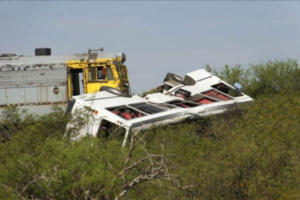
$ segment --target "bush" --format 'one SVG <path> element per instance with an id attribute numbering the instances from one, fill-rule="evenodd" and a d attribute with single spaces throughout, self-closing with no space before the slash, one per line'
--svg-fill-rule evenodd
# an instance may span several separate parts
<path id="1" fill-rule="evenodd" d="M 244 106 L 220 116 L 213 116 L 197 121 L 189 121 L 176 125 L 157 128 L 144 133 L 139 133 L 131 137 L 132 143 L 128 142 L 126 148 L 121 148 L 122 141 L 117 138 L 111 137 L 109 139 L 85 137 L 78 141 L 71 141 L 69 137 L 63 136 L 68 118 L 64 116 L 62 111 L 54 109 L 54 112 L 42 117 L 21 114 L 17 107 L 10 107 L 2 118 L 1 124 L 7 126 L 11 138 L 10 142 L 0 143 L 0 199 L 118 199 L 124 197 L 131 199 L 299 199 L 300 171 L 300 120 L 298 116 L 300 112 L 300 96 L 298 88 L 299 82 L 297 78 L 299 71 L 296 61 L 290 60 L 285 62 L 281 61 L 268 62 L 264 64 L 252 65 L 247 71 L 238 66 L 231 68 L 227 66 L 220 72 L 209 69 L 214 73 L 230 83 L 239 82 L 244 86 L 245 93 L 255 97 L 255 104 Z"/>
<path id="2" fill-rule="evenodd" d="M 153 88 L 148 91 L 144 92 L 141 94 L 139 95 L 142 97 L 144 97 L 149 94 L 156 93 L 158 92 L 157 88 Z"/>
<path id="3" fill-rule="evenodd" d="M 297 61 L 290 59 L 286 61 L 269 61 L 265 63 L 257 64 L 251 64 L 249 69 L 245 70 L 239 65 L 237 65 L 231 68 L 227 65 L 219 72 L 210 68 L 209 66 L 206 66 L 206 69 L 230 84 L 234 85 L 234 82 L 240 82 L 243 86 L 243 91 L 250 96 L 255 97 L 261 96 L 266 94 L 270 94 L 289 93 L 289 94 L 300 93 L 300 81 L 298 77 L 300 76 L 300 72 Z"/>

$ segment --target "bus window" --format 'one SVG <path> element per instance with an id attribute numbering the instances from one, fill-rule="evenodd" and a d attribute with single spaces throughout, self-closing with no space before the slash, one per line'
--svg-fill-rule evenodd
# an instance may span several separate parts
<path id="1" fill-rule="evenodd" d="M 104 119 L 102 119 L 102 120 L 97 133 L 97 136 L 102 139 L 107 138 L 111 138 L 120 139 L 118 140 L 123 141 L 125 133 L 126 133 L 126 129 L 125 128 L 112 123 L 111 122 Z"/>

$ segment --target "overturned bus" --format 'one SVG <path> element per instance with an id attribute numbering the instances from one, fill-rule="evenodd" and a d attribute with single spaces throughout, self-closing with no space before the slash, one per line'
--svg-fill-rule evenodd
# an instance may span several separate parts
<path id="1" fill-rule="evenodd" d="M 196 119 L 211 115 L 221 114 L 230 108 L 234 108 L 238 104 L 248 103 L 254 100 L 242 92 L 240 84 L 235 84 L 235 87 L 230 85 L 219 78 L 202 69 L 186 74 L 184 79 L 176 75 L 169 73 L 166 77 L 163 85 L 158 88 L 160 92 L 156 93 L 150 94 L 143 98 L 137 95 L 127 97 L 121 92 L 112 88 L 106 87 L 100 92 L 92 94 L 87 94 L 73 97 L 70 101 L 66 112 L 80 115 L 84 109 L 87 114 L 87 120 L 85 125 L 80 127 L 73 123 L 69 123 L 67 127 L 67 131 L 74 139 L 78 139 L 84 136 L 89 135 L 96 137 L 102 135 L 107 135 L 112 134 L 113 130 L 122 129 L 124 134 L 123 147 L 129 135 L 133 132 L 146 130 L 153 126 L 178 123 L 186 119 Z"/>

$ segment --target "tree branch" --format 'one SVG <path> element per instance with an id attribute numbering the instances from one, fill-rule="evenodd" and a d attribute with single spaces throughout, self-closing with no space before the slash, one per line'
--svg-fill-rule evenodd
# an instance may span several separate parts
<path id="1" fill-rule="evenodd" d="M 18 195 L 18 197 L 22 200 L 26 200 L 26 198 L 21 195 L 17 190 L 14 190 L 2 183 L 0 183 L 0 187 L 1 186 L 7 190 L 9 190 L 9 191 L 14 193 Z"/>

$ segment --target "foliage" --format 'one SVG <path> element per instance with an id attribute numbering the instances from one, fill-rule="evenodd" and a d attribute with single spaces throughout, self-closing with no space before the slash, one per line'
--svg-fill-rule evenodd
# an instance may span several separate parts
<path id="1" fill-rule="evenodd" d="M 239 65 L 237 65 L 231 68 L 227 65 L 219 72 L 211 68 L 207 64 L 206 69 L 230 84 L 234 84 L 234 82 L 238 82 L 243 85 L 243 91 L 247 94 L 253 97 L 261 96 L 266 94 L 270 94 L 287 93 L 291 94 L 300 93 L 300 82 L 299 78 L 300 74 L 300 69 L 298 68 L 298 64 L 296 60 L 289 59 L 286 61 L 269 61 L 265 63 L 257 64 L 251 64 L 249 69 L 245 70 Z"/>
<path id="2" fill-rule="evenodd" d="M 144 97 L 149 94 L 158 92 L 157 89 L 158 88 L 153 88 L 148 91 L 144 92 L 140 95 L 140 96 Z"/>
<path id="3" fill-rule="evenodd" d="M 199 197 L 199 199 L 298 199 L 300 195 L 298 188 L 300 184 L 300 180 L 299 175 L 300 171 L 299 149 L 300 145 L 300 120 L 297 116 L 300 111 L 300 103 L 299 96 L 292 96 L 277 95 L 273 96 L 266 96 L 256 101 L 256 103 L 249 108 L 243 108 L 240 115 L 234 115 L 218 117 L 213 117 L 210 121 L 209 130 L 198 132 L 197 127 L 199 130 L 198 122 L 183 125 L 174 129 L 161 130 L 160 134 L 163 132 L 167 149 L 169 153 L 176 155 L 173 161 L 174 166 L 174 172 L 180 175 L 180 180 L 182 184 L 191 184 L 195 185 L 183 193 L 190 199 L 194 197 Z M 158 143 L 160 141 L 159 137 L 156 137 Z"/>
<path id="4" fill-rule="evenodd" d="M 251 65 L 253 77 L 250 82 L 251 84 L 248 91 L 256 95 L 262 95 L 267 93 L 270 94 L 277 94 L 282 92 L 292 94 L 296 93 L 299 94 L 300 83 L 299 79 L 300 71 L 296 60 L 289 60 L 285 61 L 276 61 L 274 62 L 270 61 L 264 64 Z"/>
<path id="5" fill-rule="evenodd" d="M 115 138 L 106 139 L 102 138 L 93 138 L 88 136 L 76 141 L 69 140 L 72 138 L 64 134 L 66 125 L 69 120 L 62 112 L 54 111 L 54 112 L 40 118 L 36 117 L 34 123 L 27 123 L 20 119 L 20 122 L 28 125 L 19 128 L 17 132 L 12 135 L 11 141 L 0 144 L 0 199 L 83 199 L 117 199 L 127 194 L 130 189 L 139 183 L 141 183 L 159 178 L 170 178 L 165 168 L 163 159 L 168 157 L 160 150 L 154 154 L 145 149 L 145 135 L 136 133 L 131 138 L 130 144 L 125 148 L 121 148 L 122 144 L 122 140 Z M 78 119 L 73 119 L 77 126 L 81 125 L 77 122 L 83 119 L 81 114 Z M 133 192 L 133 196 L 138 195 Z"/>
<path id="6" fill-rule="evenodd" d="M 15 107 L 8 108 L 2 117 L 0 125 L 6 125 L 1 131 L 2 135 L 9 135 L 10 141 L 0 143 L 0 199 L 162 199 L 299 199 L 300 173 L 300 120 L 298 116 L 300 112 L 300 100 L 297 62 L 293 60 L 285 61 L 270 61 L 266 63 L 251 66 L 246 70 L 237 65 L 232 68 L 226 66 L 219 72 L 207 67 L 210 71 L 229 83 L 240 82 L 244 87 L 244 92 L 255 98 L 255 104 L 240 107 L 220 116 L 213 116 L 196 121 L 186 121 L 180 124 L 152 129 L 146 133 L 139 133 L 132 135 L 125 148 L 121 148 L 122 142 L 119 137 L 99 138 L 85 137 L 77 141 L 72 141 L 70 135 L 65 134 L 65 126 L 71 120 L 56 107 L 51 114 L 40 117 L 29 115 Z M 86 116 L 91 111 L 77 113 L 77 118 L 72 119 L 75 125 L 72 130 L 77 130 L 85 127 L 87 123 Z"/>
<path id="7" fill-rule="evenodd" d="M 220 72 L 209 67 L 211 66 L 207 65 L 206 64 L 205 69 L 208 71 L 212 73 L 220 78 L 225 81 L 232 85 L 236 82 L 238 82 L 244 86 L 248 86 L 249 85 L 248 81 L 250 77 L 251 70 L 249 69 L 246 70 L 241 67 L 241 65 L 235 65 L 234 67 L 230 68 L 229 65 L 225 65 L 225 66 Z"/>

